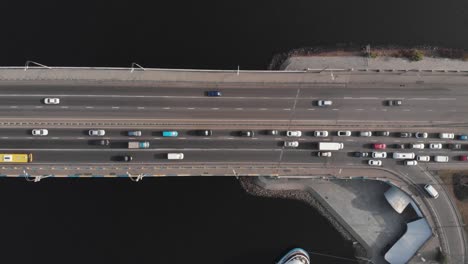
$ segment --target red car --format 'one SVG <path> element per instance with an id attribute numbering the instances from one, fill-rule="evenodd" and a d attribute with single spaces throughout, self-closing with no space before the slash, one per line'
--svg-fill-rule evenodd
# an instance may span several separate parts
<path id="1" fill-rule="evenodd" d="M 462 161 L 468 161 L 468 156 L 464 155 L 460 156 L 459 155 L 459 160 Z"/>
<path id="2" fill-rule="evenodd" d="M 373 145 L 374 149 L 386 149 L 386 144 L 382 143 L 376 143 Z"/>

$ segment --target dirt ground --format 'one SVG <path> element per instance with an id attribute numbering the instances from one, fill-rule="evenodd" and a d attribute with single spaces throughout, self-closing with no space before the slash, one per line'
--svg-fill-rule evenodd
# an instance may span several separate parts
<path id="1" fill-rule="evenodd" d="M 449 188 L 446 188 L 448 192 L 451 197 L 455 202 L 465 224 L 464 226 L 465 233 L 468 234 L 468 225 L 466 225 L 467 222 L 468 224 L 468 202 L 463 202 L 457 199 L 454 194 L 453 183 L 453 175 L 461 173 L 468 174 L 468 171 L 446 170 L 438 172 L 439 176 L 446 185 Z"/>

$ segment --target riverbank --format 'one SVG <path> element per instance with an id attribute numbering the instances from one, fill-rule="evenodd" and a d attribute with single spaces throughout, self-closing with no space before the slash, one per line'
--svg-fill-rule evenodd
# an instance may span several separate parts
<path id="1" fill-rule="evenodd" d="M 352 243 L 355 259 L 358 263 L 368 263 L 367 261 L 363 261 L 363 259 L 369 259 L 368 251 L 350 234 L 344 226 L 342 226 L 330 212 L 329 210 L 325 208 L 321 202 L 309 192 L 301 190 L 273 190 L 264 188 L 260 185 L 256 178 L 252 177 L 240 177 L 239 182 L 246 192 L 254 196 L 285 199 L 302 201 L 303 202 L 317 210 L 323 217 L 327 219 L 332 226 L 339 232 L 344 239 Z"/>
<path id="2" fill-rule="evenodd" d="M 367 47 L 346 46 L 342 47 L 311 47 L 296 49 L 284 53 L 276 54 L 271 61 L 268 68 L 270 70 L 297 70 L 312 69 L 331 68 L 348 69 L 352 68 L 357 69 L 404 69 L 411 70 L 415 69 L 426 70 L 468 70 L 468 51 L 460 49 L 455 49 L 436 47 L 423 46 L 408 48 L 409 47 L 387 46 Z"/>

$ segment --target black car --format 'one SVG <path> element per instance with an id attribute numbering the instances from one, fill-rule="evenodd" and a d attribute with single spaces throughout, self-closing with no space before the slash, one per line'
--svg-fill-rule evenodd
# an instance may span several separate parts
<path id="1" fill-rule="evenodd" d="M 408 138 L 412 136 L 412 133 L 408 132 L 401 132 L 400 135 L 400 137 L 404 138 Z"/>
<path id="2" fill-rule="evenodd" d="M 402 101 L 400 100 L 388 100 L 387 102 L 388 106 L 400 106 L 402 105 Z"/>
<path id="3" fill-rule="evenodd" d="M 254 131 L 240 131 L 240 136 L 249 137 L 253 137 L 254 135 Z"/>
<path id="4" fill-rule="evenodd" d="M 375 133 L 377 134 L 375 135 L 382 136 L 390 136 L 390 132 L 388 131 L 379 131 Z"/>
<path id="5" fill-rule="evenodd" d="M 354 152 L 354 156 L 357 157 L 362 157 L 360 158 L 368 157 L 369 154 L 366 152 Z"/>
<path id="6" fill-rule="evenodd" d="M 406 147 L 406 145 L 404 144 L 395 144 L 395 148 L 400 149 L 405 149 Z"/>
<path id="7" fill-rule="evenodd" d="M 94 145 L 103 146 L 109 146 L 110 142 L 108 139 L 105 139 L 101 140 L 97 140 L 93 142 Z"/>
<path id="8" fill-rule="evenodd" d="M 461 144 L 457 144 L 459 143 L 455 144 L 451 144 L 450 147 L 452 150 L 460 150 L 461 148 Z"/>
<path id="9" fill-rule="evenodd" d="M 197 134 L 201 136 L 212 136 L 213 132 L 212 130 L 200 130 L 196 132 L 198 133 Z"/>
<path id="10" fill-rule="evenodd" d="M 119 161 L 125 162 L 129 162 L 133 160 L 133 157 L 129 155 L 124 155 L 122 156 L 118 156 L 117 159 Z"/>
<path id="11" fill-rule="evenodd" d="M 279 134 L 279 131 L 277 130 L 268 130 L 267 133 L 269 135 L 274 135 L 275 136 Z"/>

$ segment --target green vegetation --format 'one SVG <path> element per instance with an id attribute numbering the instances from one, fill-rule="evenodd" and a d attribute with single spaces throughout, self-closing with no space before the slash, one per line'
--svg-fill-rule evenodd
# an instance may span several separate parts
<path id="1" fill-rule="evenodd" d="M 415 49 L 411 49 L 409 50 L 403 51 L 403 57 L 405 57 L 412 61 L 419 61 L 423 59 L 424 57 L 424 53 L 420 50 Z"/>

